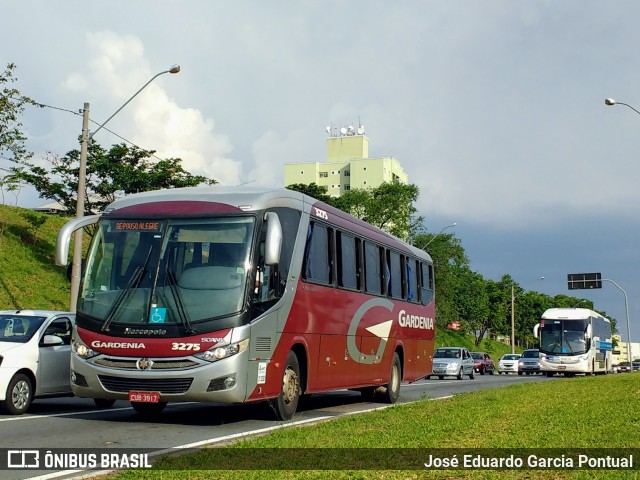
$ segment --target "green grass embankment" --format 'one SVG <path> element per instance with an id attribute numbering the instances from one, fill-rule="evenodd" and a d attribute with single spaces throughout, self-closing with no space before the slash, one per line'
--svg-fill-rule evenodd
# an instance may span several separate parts
<path id="1" fill-rule="evenodd" d="M 262 437 L 240 442 L 228 447 L 210 448 L 200 452 L 177 457 L 166 457 L 158 461 L 153 470 L 123 472 L 115 475 L 115 480 L 148 479 L 276 479 L 285 478 L 358 479 L 362 478 L 389 479 L 421 478 L 452 479 L 488 479 L 501 478 L 534 479 L 638 478 L 637 472 L 614 470 L 430 470 L 295 470 L 296 458 L 286 454 L 281 455 L 285 464 L 273 470 L 209 470 L 228 454 L 245 460 L 246 465 L 273 465 L 269 448 L 335 449 L 336 456 L 352 451 L 343 449 L 396 449 L 399 455 L 412 449 L 457 448 L 480 449 L 561 449 L 567 451 L 572 448 L 613 449 L 640 448 L 640 374 L 633 373 L 598 377 L 560 378 L 548 382 L 524 384 L 460 395 L 440 401 L 425 401 L 395 406 L 379 411 L 345 417 L 311 426 L 286 428 Z M 322 454 L 318 468 L 326 468 L 332 464 L 323 462 L 328 456 Z M 371 454 L 371 450 L 363 450 L 362 462 L 366 465 L 366 456 Z M 387 455 L 388 451 L 379 450 L 381 455 Z"/>

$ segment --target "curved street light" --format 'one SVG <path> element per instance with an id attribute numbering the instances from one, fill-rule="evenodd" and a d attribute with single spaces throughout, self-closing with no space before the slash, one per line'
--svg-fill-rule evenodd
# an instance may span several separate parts
<path id="1" fill-rule="evenodd" d="M 90 107 L 88 102 L 84 102 L 81 142 L 80 162 L 78 176 L 78 184 L 76 214 L 77 218 L 84 216 L 84 202 L 86 183 L 86 170 L 88 143 L 99 130 L 100 130 L 132 100 L 154 80 L 159 76 L 168 73 L 174 74 L 180 71 L 180 65 L 174 65 L 167 70 L 157 73 L 137 91 L 119 108 L 93 132 L 89 134 L 89 113 Z M 71 278 L 71 290 L 70 311 L 75 312 L 76 310 L 80 276 L 81 272 L 82 250 L 82 227 L 74 233 L 74 249 Z"/>
<path id="2" fill-rule="evenodd" d="M 627 103 L 619 102 L 611 98 L 606 98 L 604 101 L 605 105 L 610 106 L 616 105 L 617 104 L 624 105 L 631 109 L 640 115 L 640 111 L 639 111 L 635 108 Z"/>
<path id="3" fill-rule="evenodd" d="M 446 226 L 439 232 L 431 238 L 427 244 L 422 247 L 422 250 L 425 250 L 428 246 L 428 245 L 434 241 L 436 237 L 437 237 L 445 231 L 446 229 L 455 227 L 457 224 L 457 222 L 454 222 L 453 224 Z"/>

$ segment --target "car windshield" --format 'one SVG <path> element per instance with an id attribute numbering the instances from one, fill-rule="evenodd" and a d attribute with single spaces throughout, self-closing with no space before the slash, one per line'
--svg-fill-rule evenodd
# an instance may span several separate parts
<path id="1" fill-rule="evenodd" d="M 507 354 L 502 357 L 502 360 L 517 360 L 520 356 L 516 354 Z"/>
<path id="2" fill-rule="evenodd" d="M 47 317 L 40 316 L 9 315 L 5 314 L 0 316 L 0 341 L 4 342 L 25 343 L 29 341 Z"/>
<path id="3" fill-rule="evenodd" d="M 475 359 L 479 359 L 480 360 L 484 359 L 484 354 L 480 352 L 471 352 L 471 356 Z"/>
<path id="4" fill-rule="evenodd" d="M 433 358 L 460 358 L 460 350 L 458 349 L 437 349 L 434 354 Z"/>
<path id="5" fill-rule="evenodd" d="M 522 358 L 538 358 L 539 356 L 539 354 L 537 350 L 528 350 L 524 351 L 521 357 Z"/>

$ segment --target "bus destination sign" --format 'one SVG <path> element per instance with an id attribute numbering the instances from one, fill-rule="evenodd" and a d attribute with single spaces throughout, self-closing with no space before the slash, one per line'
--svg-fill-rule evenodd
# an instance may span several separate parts
<path id="1" fill-rule="evenodd" d="M 115 231 L 160 231 L 160 226 L 159 222 L 155 221 L 136 221 L 129 220 L 125 221 L 119 221 L 115 222 Z"/>

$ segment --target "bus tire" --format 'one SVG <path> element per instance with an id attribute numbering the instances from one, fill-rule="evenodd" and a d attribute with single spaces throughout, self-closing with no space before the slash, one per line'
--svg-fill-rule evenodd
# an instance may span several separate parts
<path id="1" fill-rule="evenodd" d="M 546 376 L 549 377 L 553 377 L 554 373 L 552 372 L 546 372 Z"/>
<path id="2" fill-rule="evenodd" d="M 373 401 L 375 398 L 376 391 L 377 387 L 365 387 L 360 389 L 359 389 L 363 401 Z"/>
<path id="3" fill-rule="evenodd" d="M 34 392 L 31 380 L 24 374 L 19 373 L 14 375 L 7 388 L 5 400 L 3 403 L 4 408 L 9 414 L 18 415 L 24 414 L 28 409 L 33 399 Z"/>
<path id="4" fill-rule="evenodd" d="M 289 351 L 284 367 L 282 381 L 281 393 L 275 398 L 270 400 L 270 404 L 278 420 L 286 421 L 292 418 L 297 409 L 301 393 L 300 380 L 300 369 L 298 359 L 296 355 L 293 351 Z"/>
<path id="5" fill-rule="evenodd" d="M 402 379 L 402 368 L 399 356 L 395 351 L 394 353 L 391 367 L 389 384 L 382 388 L 383 392 L 381 392 L 383 401 L 386 403 L 394 404 L 398 399 L 400 392 L 400 387 Z"/>
<path id="6" fill-rule="evenodd" d="M 158 414 L 162 412 L 168 403 L 166 402 L 151 403 L 145 402 L 131 402 L 132 408 L 139 414 L 146 416 L 153 416 Z"/>

